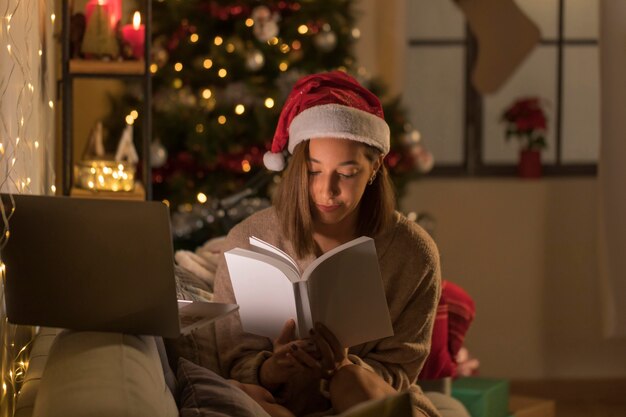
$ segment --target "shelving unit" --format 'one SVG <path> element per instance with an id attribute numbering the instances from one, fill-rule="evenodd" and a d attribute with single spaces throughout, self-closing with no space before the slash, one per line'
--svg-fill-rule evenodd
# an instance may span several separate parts
<path id="1" fill-rule="evenodd" d="M 70 55 L 70 21 L 71 15 L 70 0 L 63 0 L 62 9 L 62 93 L 63 97 L 62 114 L 62 189 L 63 195 L 69 195 L 73 185 L 73 168 L 74 164 L 73 155 L 73 108 L 74 80 L 78 78 L 119 79 L 131 79 L 142 83 L 143 93 L 141 146 L 139 150 L 142 169 L 140 176 L 143 185 L 139 188 L 145 192 L 145 199 L 151 200 L 151 178 L 150 147 L 152 135 L 152 83 L 151 74 L 149 70 L 150 59 L 131 61 L 107 61 L 72 59 Z M 145 39 L 144 48 L 144 57 L 149 58 L 151 49 L 152 0 L 142 0 L 144 4 Z"/>
<path id="2" fill-rule="evenodd" d="M 109 62 L 77 59 L 71 59 L 69 63 L 69 72 L 73 75 L 90 76 L 88 75 L 109 77 L 107 76 L 127 75 L 144 76 L 145 64 L 144 60 L 134 61 L 113 61 Z"/>

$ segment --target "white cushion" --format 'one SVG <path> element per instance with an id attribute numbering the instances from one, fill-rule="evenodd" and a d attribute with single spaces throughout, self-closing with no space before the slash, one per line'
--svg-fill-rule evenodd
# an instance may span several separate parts
<path id="1" fill-rule="evenodd" d="M 33 414 L 34 417 L 142 417 L 179 416 L 174 398 L 166 385 L 154 337 L 130 335 L 114 333 L 64 331 L 58 335 L 52 347 L 38 392 Z"/>

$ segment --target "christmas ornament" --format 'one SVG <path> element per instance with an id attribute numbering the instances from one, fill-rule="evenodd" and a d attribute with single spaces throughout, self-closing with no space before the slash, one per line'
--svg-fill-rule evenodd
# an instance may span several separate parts
<path id="1" fill-rule="evenodd" d="M 233 105 L 239 104 L 243 104 L 245 106 L 249 106 L 255 104 L 255 98 L 253 93 L 249 89 L 247 84 L 243 82 L 232 82 L 227 85 L 223 90 L 220 96 L 223 100 L 223 102 Z"/>
<path id="2" fill-rule="evenodd" d="M 426 149 L 422 144 L 418 144 L 412 146 L 409 151 L 414 164 L 415 169 L 421 174 L 425 174 L 431 171 L 434 166 L 434 158 L 431 152 Z"/>
<path id="3" fill-rule="evenodd" d="M 87 144 L 83 152 L 82 159 L 86 159 L 101 158 L 105 155 L 105 150 L 103 140 L 103 126 L 101 121 L 98 121 L 94 126 L 91 131 Z"/>
<path id="4" fill-rule="evenodd" d="M 324 29 L 320 32 L 314 36 L 313 41 L 315 45 L 320 51 L 325 52 L 329 52 L 333 50 L 336 46 L 337 42 L 337 36 L 334 31 L 333 32 L 330 28 Z"/>
<path id="5" fill-rule="evenodd" d="M 272 13 L 268 7 L 264 6 L 259 6 L 253 9 L 251 16 L 254 22 L 253 28 L 253 32 L 258 41 L 265 42 L 279 35 L 279 29 L 278 22 L 281 16 L 277 13 Z"/>
<path id="6" fill-rule="evenodd" d="M 150 156 L 151 166 L 154 168 L 159 168 L 163 166 L 167 160 L 168 154 L 166 148 L 161 144 L 159 137 L 153 141 L 150 147 Z"/>
<path id="7" fill-rule="evenodd" d="M 106 57 L 111 58 L 116 58 L 119 54 L 119 46 L 112 29 L 109 23 L 110 17 L 108 4 L 101 4 L 97 3 L 90 17 L 87 21 L 86 31 L 82 43 L 82 52 L 97 57 L 102 58 Z"/>
<path id="8" fill-rule="evenodd" d="M 162 67 L 166 65 L 169 59 L 169 54 L 167 50 L 163 46 L 161 43 L 155 43 L 152 49 L 152 61 L 157 64 L 158 67 Z"/>
<path id="9" fill-rule="evenodd" d="M 133 125 L 127 125 L 124 130 L 120 138 L 116 152 L 114 158 L 116 162 L 120 162 L 125 161 L 132 165 L 138 163 L 138 155 L 134 144 L 133 137 Z"/>
<path id="10" fill-rule="evenodd" d="M 197 103 L 197 98 L 191 91 L 191 90 L 188 86 L 178 90 L 177 97 L 178 103 L 188 107 L 195 107 Z"/>
<path id="11" fill-rule="evenodd" d="M 265 62 L 265 58 L 262 52 L 257 49 L 251 49 L 246 55 L 246 67 L 251 71 L 257 71 L 262 68 Z"/>
<path id="12" fill-rule="evenodd" d="M 412 146 L 418 144 L 421 140 L 421 135 L 419 131 L 415 129 L 412 130 L 404 133 L 402 137 L 403 144 L 407 146 Z"/>

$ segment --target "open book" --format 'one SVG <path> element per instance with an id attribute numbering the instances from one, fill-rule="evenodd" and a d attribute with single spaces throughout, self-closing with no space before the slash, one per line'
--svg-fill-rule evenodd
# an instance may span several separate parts
<path id="1" fill-rule="evenodd" d="M 322 322 L 335 334 L 343 346 L 347 347 L 393 335 L 393 331 L 381 277 L 374 241 L 367 237 L 360 237 L 344 244 L 326 253 L 315 260 L 304 271 L 300 271 L 294 260 L 281 250 L 255 237 L 250 237 L 251 250 L 237 248 L 224 252 L 237 303 L 240 307 L 239 313 L 244 331 L 274 339 L 279 335 L 286 321 L 293 318 L 297 324 L 298 337 L 305 338 L 315 322 Z"/>

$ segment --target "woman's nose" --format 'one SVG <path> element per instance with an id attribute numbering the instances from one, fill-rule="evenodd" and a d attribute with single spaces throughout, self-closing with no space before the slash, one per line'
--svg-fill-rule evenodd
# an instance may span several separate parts
<path id="1" fill-rule="evenodd" d="M 340 190 L 338 184 L 338 179 L 333 175 L 329 175 L 324 178 L 323 185 L 323 190 L 324 196 L 329 197 L 334 197 L 340 194 Z"/>

